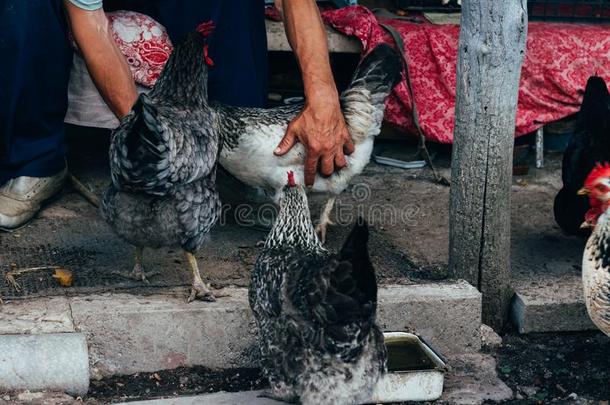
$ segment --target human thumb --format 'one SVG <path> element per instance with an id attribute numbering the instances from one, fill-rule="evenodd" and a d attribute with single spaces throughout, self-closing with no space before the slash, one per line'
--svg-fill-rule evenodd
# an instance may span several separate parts
<path id="1" fill-rule="evenodd" d="M 297 138 L 294 133 L 289 128 L 280 142 L 274 151 L 274 154 L 280 156 L 285 154 L 293 147 L 297 140 Z"/>

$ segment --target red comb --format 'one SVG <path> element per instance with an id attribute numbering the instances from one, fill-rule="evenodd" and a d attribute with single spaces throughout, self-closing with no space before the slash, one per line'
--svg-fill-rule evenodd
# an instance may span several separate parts
<path id="1" fill-rule="evenodd" d="M 586 178 L 584 185 L 587 188 L 592 188 L 597 179 L 604 177 L 610 177 L 610 163 L 606 162 L 602 164 L 598 163 L 596 165 Z"/>
<path id="2" fill-rule="evenodd" d="M 198 25 L 196 28 L 197 33 L 198 32 L 205 37 L 206 37 L 214 31 L 215 27 L 213 21 L 208 21 Z"/>
<path id="3" fill-rule="evenodd" d="M 198 25 L 196 28 L 196 31 L 201 34 L 204 38 L 213 32 L 215 28 L 213 21 L 208 21 Z M 203 54 L 205 62 L 208 66 L 214 66 L 213 60 L 209 57 L 208 52 L 208 44 L 206 43 L 203 50 Z"/>
<path id="4" fill-rule="evenodd" d="M 288 179 L 287 185 L 290 187 L 295 187 L 296 185 L 294 177 L 294 172 L 292 171 L 290 171 L 287 173 Z"/>

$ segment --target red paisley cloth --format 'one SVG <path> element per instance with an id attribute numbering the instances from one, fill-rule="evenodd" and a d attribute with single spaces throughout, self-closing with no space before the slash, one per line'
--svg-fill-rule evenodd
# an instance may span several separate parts
<path id="1" fill-rule="evenodd" d="M 173 49 L 172 44 L 164 27 L 153 19 L 143 14 L 127 11 L 108 12 L 107 15 L 114 38 L 119 48 L 125 57 L 130 68 L 135 81 L 143 86 L 152 87 L 158 78 Z"/>
<path id="2" fill-rule="evenodd" d="M 610 83 L 610 26 L 597 25 L 531 22 L 528 29 L 527 50 L 521 77 L 516 125 L 516 136 L 527 134 L 545 124 L 565 117 L 578 111 L 586 82 L 589 76 L 597 74 Z M 457 52 L 459 25 L 438 25 L 388 19 L 382 21 L 399 31 L 404 42 L 409 69 L 420 125 L 427 139 L 442 143 L 452 143 L 453 137 Z M 366 53 L 381 42 L 394 43 L 388 33 L 379 25 L 375 16 L 367 9 L 360 5 L 336 10 L 323 12 L 323 20 L 342 33 L 357 37 L 361 42 Z M 411 101 L 404 79 L 395 89 L 388 102 L 385 118 L 388 122 L 410 133 L 416 133 L 412 118 Z"/>
<path id="3" fill-rule="evenodd" d="M 526 134 L 545 124 L 565 117 L 578 111 L 586 81 L 590 75 L 597 74 L 610 83 L 610 27 L 599 25 L 548 23 L 529 23 L 527 50 L 521 77 L 516 125 L 516 136 Z M 443 143 L 451 143 L 453 138 L 457 50 L 459 31 L 458 25 L 440 25 L 386 19 L 382 20 L 400 32 L 405 45 L 410 75 L 421 128 L 428 140 Z M 136 82 L 149 87 L 153 86 L 173 48 L 164 27 L 149 17 L 135 12 L 121 11 L 108 14 L 114 37 L 127 60 Z M 379 25 L 375 15 L 360 5 L 334 10 L 324 10 L 322 15 L 325 22 L 344 34 L 358 37 L 366 53 L 381 42 L 393 43 L 391 36 Z M 385 118 L 388 122 L 409 133 L 415 133 L 409 92 L 404 79 L 394 90 L 388 101 Z M 280 18 L 268 8 L 266 16 Z"/>

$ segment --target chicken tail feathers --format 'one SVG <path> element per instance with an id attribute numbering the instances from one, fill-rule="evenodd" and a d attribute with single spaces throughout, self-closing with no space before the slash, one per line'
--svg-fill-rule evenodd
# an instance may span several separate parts
<path id="1" fill-rule="evenodd" d="M 387 44 L 380 44 L 365 56 L 359 64 L 352 78 L 351 84 L 350 88 L 355 88 L 360 87 L 365 88 L 373 94 L 379 93 L 384 99 L 399 81 L 401 77 L 402 65 L 400 57 L 397 51 Z"/>
<path id="2" fill-rule="evenodd" d="M 213 120 L 212 115 L 202 117 L 202 114 L 194 118 L 163 105 L 159 107 L 152 97 L 141 94 L 129 115 L 122 120 L 121 124 L 113 133 L 110 151 L 110 164 L 113 183 L 116 188 L 156 195 L 165 195 L 176 187 L 202 178 L 211 174 L 216 166 L 219 149 L 218 136 L 212 124 L 208 127 L 201 124 L 205 117 Z"/>
<path id="3" fill-rule="evenodd" d="M 325 264 L 314 258 L 302 258 L 295 267 L 301 268 L 297 275 L 288 279 L 287 292 L 292 306 L 300 313 L 299 318 L 307 320 L 317 327 L 304 334 L 303 339 L 315 346 L 337 351 L 346 359 L 356 356 L 362 348 L 362 343 L 376 327 L 375 323 L 377 296 L 377 288 L 374 271 L 367 250 L 368 231 L 366 223 L 360 221 L 352 231 L 339 255 Z"/>
<path id="4" fill-rule="evenodd" d="M 610 95 L 605 82 L 601 77 L 595 76 L 591 76 L 587 82 L 579 115 L 579 120 L 581 127 L 587 129 L 598 142 L 603 141 L 608 137 L 607 133 L 610 126 Z"/>
<path id="5" fill-rule="evenodd" d="M 341 96 L 344 114 L 352 137 L 356 143 L 365 138 L 379 133 L 385 109 L 385 102 L 394 87 L 401 79 L 402 63 L 398 52 L 385 43 L 376 47 L 362 59 L 355 72 L 350 86 Z"/>
<path id="6" fill-rule="evenodd" d="M 373 311 L 376 307 L 377 297 L 377 286 L 375 273 L 368 251 L 368 245 L 369 231 L 367 223 L 361 218 L 358 219 L 342 248 L 339 255 L 342 262 L 349 262 L 352 270 L 350 277 L 354 280 L 356 287 L 358 300 L 361 305 L 369 303 L 373 304 Z"/>
<path id="7" fill-rule="evenodd" d="M 167 158 L 169 146 L 167 142 L 168 138 L 156 120 L 157 110 L 146 95 L 142 94 L 135 103 L 130 114 L 115 131 L 110 149 L 111 157 L 111 170 L 114 184 L 118 187 L 135 191 L 143 191 L 152 194 L 161 194 L 169 188 L 169 183 L 163 180 L 163 167 L 167 168 Z"/>

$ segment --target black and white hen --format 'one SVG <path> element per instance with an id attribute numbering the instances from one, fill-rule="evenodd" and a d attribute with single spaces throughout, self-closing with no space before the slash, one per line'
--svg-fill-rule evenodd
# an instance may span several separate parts
<path id="1" fill-rule="evenodd" d="M 142 252 L 144 248 L 177 247 L 184 249 L 193 277 L 192 290 L 189 299 L 215 300 L 213 294 L 201 278 L 194 253 L 203 243 L 204 239 L 220 216 L 221 204 L 215 186 L 216 166 L 221 145 L 217 113 L 207 103 L 207 50 L 204 37 L 211 29 L 211 24 L 203 24 L 173 51 L 151 93 L 140 95 L 129 114 L 121 120 L 119 127 L 112 134 L 110 150 L 110 163 L 112 182 L 103 195 L 102 214 L 117 235 L 134 246 L 136 262 L 131 276 L 146 280 L 142 267 Z"/>
<path id="2" fill-rule="evenodd" d="M 280 157 L 274 155 L 274 150 L 284 135 L 288 125 L 299 113 L 303 107 L 302 103 L 267 109 L 243 108 L 214 105 L 221 118 L 224 143 L 220 157 L 220 164 L 234 176 L 246 184 L 264 188 L 273 192 L 276 196 L 285 184 L 285 172 L 294 171 L 298 182 L 303 183 L 305 151 L 302 144 L 298 143 L 286 154 Z M 348 166 L 328 177 L 317 175 L 314 185 L 307 192 L 327 194 L 329 198 L 322 211 L 317 229 L 324 242 L 327 224 L 331 223 L 330 216 L 336 197 L 348 187 L 353 177 L 360 174 L 369 161 L 373 148 L 374 138 L 380 131 L 385 109 L 385 102 L 388 96 L 401 77 L 402 65 L 400 57 L 396 51 L 386 44 L 381 44 L 368 53 L 359 64 L 353 76 L 350 87 L 341 94 L 341 104 L 346 123 L 355 147 L 354 153 L 346 157 Z"/>
<path id="3" fill-rule="evenodd" d="M 351 404 L 362 403 L 370 399 L 376 383 L 386 369 L 386 352 L 382 333 L 376 323 L 377 286 L 374 271 L 367 250 L 368 232 L 367 225 L 360 220 L 354 227 L 339 254 L 330 254 L 321 244 L 311 222 L 306 195 L 302 187 L 296 185 L 291 172 L 288 185 L 281 190 L 279 215 L 255 264 L 249 294 L 250 304 L 259 328 L 263 370 L 271 385 L 270 397 L 287 401 L 298 401 L 303 404 Z"/>
<path id="4" fill-rule="evenodd" d="M 605 82 L 601 77 L 591 76 L 587 82 L 577 122 L 576 130 L 564 154 L 562 165 L 562 176 L 563 186 L 556 196 L 554 202 L 554 215 L 557 223 L 566 233 L 578 235 L 588 235 L 590 230 L 584 228 L 580 225 L 591 220 L 586 215 L 591 207 L 589 197 L 577 194 L 578 190 L 582 187 L 588 174 L 592 171 L 596 163 L 610 161 L 610 96 Z"/>

